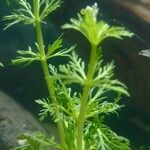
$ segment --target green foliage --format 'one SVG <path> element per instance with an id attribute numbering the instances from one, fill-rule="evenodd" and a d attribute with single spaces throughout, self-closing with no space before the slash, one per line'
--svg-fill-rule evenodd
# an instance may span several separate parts
<path id="1" fill-rule="evenodd" d="M 99 60 L 97 66 L 95 70 L 95 75 L 93 81 L 93 82 L 89 83 L 93 86 L 96 86 L 107 89 L 108 90 L 113 90 L 119 93 L 122 93 L 127 95 L 128 97 L 129 95 L 129 93 L 127 91 L 127 87 L 122 83 L 116 79 L 112 79 L 113 75 L 114 75 L 113 70 L 115 68 L 113 60 L 112 62 L 107 64 L 104 67 L 102 64 L 102 60 L 103 59 Z M 66 65 L 60 65 L 59 68 L 60 73 L 58 73 L 55 75 L 65 81 L 63 82 L 67 84 L 73 83 L 77 83 L 83 86 L 84 84 L 85 86 L 87 77 L 85 71 L 85 64 L 83 60 L 82 62 L 82 59 L 78 57 L 78 55 L 73 52 L 72 55 L 69 56 L 70 60 L 68 64 Z"/>
<path id="2" fill-rule="evenodd" d="M 97 16 L 99 11 L 97 5 L 97 3 L 95 3 L 92 7 L 88 6 L 84 9 L 81 10 L 79 14 L 78 12 L 78 19 L 70 19 L 71 23 L 72 24 L 66 24 L 62 26 L 62 28 L 67 29 L 71 28 L 76 30 L 80 32 L 88 39 L 90 43 L 92 43 L 96 45 L 103 41 L 105 39 L 109 37 L 114 37 L 119 39 L 123 39 L 123 37 L 130 37 L 134 34 L 130 32 L 129 32 L 123 27 L 118 27 L 112 26 L 112 27 L 108 24 L 103 21 L 104 20 L 97 21 Z"/>
<path id="3" fill-rule="evenodd" d="M 86 79 L 85 67 L 85 63 L 83 62 L 81 58 L 79 58 L 77 54 L 74 52 L 72 52 L 72 53 L 69 57 L 70 60 L 68 64 L 66 65 L 60 65 L 59 68 L 60 73 L 57 73 L 56 75 L 57 77 L 62 79 L 63 81 L 64 79 L 64 83 L 70 84 L 71 83 L 77 83 L 83 85 L 84 85 L 84 83 Z"/>
<path id="4" fill-rule="evenodd" d="M 58 122 L 59 120 L 63 120 L 63 125 L 65 128 L 64 133 L 65 131 L 65 139 L 68 149 L 69 150 L 75 150 L 76 148 L 76 123 L 78 115 L 79 110 L 80 100 L 77 96 L 77 93 L 73 93 L 71 88 L 66 88 L 64 84 L 59 80 L 61 82 L 57 82 L 57 84 L 55 88 L 57 95 L 58 104 L 56 105 L 52 104 L 49 99 L 45 100 L 45 99 L 35 101 L 42 106 L 42 109 L 40 113 L 39 114 L 41 119 L 43 119 L 46 117 L 48 117 L 48 114 L 52 114 L 51 115 L 54 119 L 55 122 Z M 57 113 L 56 109 L 59 110 L 59 114 Z"/>
<path id="5" fill-rule="evenodd" d="M 30 46 L 28 49 L 29 50 L 20 50 L 16 52 L 21 55 L 16 58 L 17 59 L 12 60 L 12 64 L 16 65 L 25 64 L 23 65 L 28 65 L 34 61 L 39 61 L 40 60 L 40 56 L 38 52 L 33 52 Z"/>
<path id="6" fill-rule="evenodd" d="M 42 121 L 47 117 L 49 113 L 52 113 L 52 108 L 50 100 L 47 98 L 48 99 L 44 99 L 36 100 L 36 104 L 37 103 L 40 105 L 42 105 L 42 109 L 39 114 L 40 118 L 41 122 Z"/>
<path id="7" fill-rule="evenodd" d="M 64 119 L 64 114 L 67 117 L 71 117 L 74 122 L 77 118 L 77 112 L 79 111 L 80 99 L 81 98 L 77 97 L 77 92 L 73 93 L 71 88 L 66 88 L 66 86 L 60 81 L 61 82 L 57 82 L 57 84 L 55 88 L 56 93 L 57 91 L 57 96 L 58 104 L 56 105 L 52 104 L 49 99 L 44 99 L 36 100 L 36 102 L 42 106 L 42 109 L 39 114 L 41 120 L 42 120 L 50 114 L 55 118 L 58 118 L 54 121 L 56 122 L 60 119 Z M 56 108 L 59 109 L 59 114 L 56 113 Z"/>
<path id="8" fill-rule="evenodd" d="M 116 103 L 120 98 L 120 96 L 115 98 L 113 103 L 106 97 L 108 90 L 104 87 L 98 87 L 94 86 L 91 90 L 85 114 L 87 125 L 88 126 L 85 125 L 85 136 L 91 136 L 92 141 L 90 141 L 88 137 L 87 143 L 90 142 L 90 144 L 85 144 L 85 147 L 90 150 L 96 150 L 105 148 L 107 150 L 126 150 L 124 149 L 130 150 L 129 145 L 129 141 L 126 139 L 117 135 L 107 127 L 101 129 L 99 126 L 104 126 L 102 121 L 101 123 L 97 123 L 95 128 L 95 120 L 100 120 L 100 116 L 103 117 L 110 114 L 114 113 L 118 115 L 117 111 L 123 107 Z M 64 124 L 65 128 L 69 133 L 65 133 L 68 134 L 72 134 L 69 137 L 72 136 L 71 139 L 75 139 L 74 143 L 76 141 L 76 134 L 75 130 L 76 126 L 76 122 L 78 119 L 79 110 L 81 98 L 81 94 L 77 95 L 77 93 L 73 92 L 71 88 L 67 89 L 65 85 L 66 83 L 68 86 L 68 82 L 62 82 L 61 79 L 66 81 L 66 78 L 62 77 L 62 75 L 58 73 L 58 71 L 54 66 L 50 65 L 51 72 L 54 76 L 57 81 L 56 90 L 58 102 L 58 105 L 54 107 L 58 107 L 60 111 L 59 116 L 58 114 L 57 119 L 62 119 Z M 55 119 L 56 115 L 54 116 L 55 109 L 49 109 L 50 105 L 51 106 L 50 102 L 41 101 L 37 103 L 44 105 L 43 106 L 43 111 L 45 112 L 44 114 L 40 113 L 41 116 L 44 117 L 46 112 L 51 112 L 51 113 Z M 76 82 L 77 79 L 70 80 L 70 78 L 68 79 L 70 84 Z M 67 136 L 65 137 L 69 139 L 66 139 L 67 143 L 73 142 Z M 73 143 L 72 144 L 71 148 L 75 149 L 76 149 L 76 145 L 77 144 Z M 76 67 L 72 67 L 71 69 L 73 68 L 72 72 L 76 71 Z M 86 131 L 88 127 L 86 126 L 90 127 L 90 131 Z M 70 71 L 68 68 L 68 75 Z M 77 83 L 83 85 L 82 84 L 82 81 L 81 83 Z M 125 92 L 125 90 L 122 86 L 121 88 L 123 88 Z M 110 137 L 112 138 L 110 142 Z M 94 141 L 93 137 L 95 137 Z M 68 147 L 70 147 L 69 144 Z M 112 72 L 112 67 L 111 70 Z M 115 90 L 115 85 L 114 88 Z M 74 144 L 74 148 L 73 147 Z"/>
<path id="9" fill-rule="evenodd" d="M 40 3 L 40 8 L 41 13 L 40 16 L 40 20 L 43 21 L 47 16 L 58 8 L 59 8 L 62 2 L 60 1 L 62 0 L 41 0 Z M 42 7 L 43 9 L 42 11 L 41 9 Z"/>
<path id="10" fill-rule="evenodd" d="M 42 133 L 24 134 L 20 137 L 21 140 L 25 140 L 25 144 L 24 144 L 14 150 L 45 150 L 52 146 L 58 149 L 65 150 L 130 150 L 130 144 L 128 140 L 118 135 L 105 125 L 105 118 L 109 115 L 114 114 L 118 115 L 118 112 L 123 106 L 119 104 L 122 94 L 129 96 L 127 88 L 123 83 L 116 79 L 114 79 L 114 67 L 115 69 L 114 61 L 105 64 L 102 55 L 102 51 L 99 47 L 103 40 L 109 37 L 113 37 L 119 39 L 123 39 L 123 37 L 131 37 L 133 34 L 121 27 L 111 26 L 102 20 L 97 21 L 98 12 L 97 3 L 92 6 L 88 6 L 78 14 L 78 19 L 71 19 L 71 24 L 65 24 L 62 28 L 72 28 L 82 33 L 89 41 L 91 48 L 91 53 L 88 65 L 74 52 L 75 46 L 73 46 L 68 49 L 62 49 L 62 35 L 52 43 L 45 47 L 41 30 L 41 24 L 48 15 L 59 7 L 62 1 L 58 0 L 33 0 L 33 7 L 25 0 L 17 0 L 20 8 L 14 12 L 9 16 L 4 17 L 4 20 L 11 21 L 5 26 L 7 28 L 22 21 L 25 24 L 32 24 L 35 28 L 37 40 L 35 53 L 29 46 L 29 49 L 25 51 L 24 50 L 18 51 L 19 56 L 11 62 L 14 64 L 22 64 L 27 65 L 35 61 L 39 61 L 41 62 L 44 75 L 49 94 L 49 97 L 37 100 L 35 101 L 42 107 L 39 115 L 41 120 L 43 120 L 47 117 L 52 116 L 54 121 L 57 125 L 60 139 L 60 144 L 55 143 L 54 138 L 50 139 Z M 62 64 L 57 67 L 51 64 L 50 64 L 48 69 L 47 60 L 56 57 L 65 57 L 69 60 L 67 64 Z M 83 89 L 79 92 L 72 88 L 75 83 Z M 112 92 L 114 94 L 112 100 L 107 96 L 108 92 Z"/>
<path id="11" fill-rule="evenodd" d="M 85 138 L 87 142 L 87 146 L 86 148 L 90 150 L 131 150 L 129 146 L 129 140 L 126 139 L 126 138 L 119 136 L 115 133 L 108 127 L 103 124 L 103 118 L 99 118 L 97 117 L 93 119 L 95 120 L 88 121 L 86 124 L 85 133 Z"/>
<path id="12" fill-rule="evenodd" d="M 7 16 L 6 15 L 3 19 L 4 21 L 8 21 L 8 23 L 7 23 L 5 28 L 3 29 L 6 29 L 12 26 L 21 22 L 21 23 L 26 24 L 34 24 L 34 15 L 32 11 L 32 7 L 31 7 L 30 3 L 29 3 L 25 0 L 18 0 L 17 3 L 18 3 L 20 8 L 14 11 L 14 13 L 13 11 L 11 15 Z"/>
<path id="13" fill-rule="evenodd" d="M 90 98 L 86 112 L 86 122 L 84 130 L 85 138 L 86 140 L 85 149 L 92 150 L 130 150 L 129 145 L 129 141 L 125 138 L 119 136 L 112 131 L 108 127 L 104 125 L 104 121 L 99 118 L 106 116 L 104 115 L 113 113 L 117 114 L 117 110 L 121 108 L 119 104 L 108 102 L 104 99 L 108 98 L 103 96 L 106 91 L 104 90 L 96 90 L 98 91 L 95 95 L 94 89 L 92 89 Z M 43 117 L 47 116 L 47 113 L 51 113 L 51 115 L 55 118 L 56 116 L 55 111 L 56 107 L 59 108 L 59 116 L 57 116 L 57 119 L 62 119 L 65 127 L 66 140 L 67 144 L 70 149 L 75 150 L 76 148 L 76 122 L 78 118 L 77 118 L 79 111 L 80 101 L 81 95 L 77 96 L 77 95 L 76 91 L 75 94 L 69 87 L 69 89 L 65 87 L 65 85 L 61 82 L 61 84 L 57 83 L 57 87 L 56 89 L 58 102 L 59 102 L 57 106 L 53 107 L 49 100 L 38 100 L 37 103 L 41 105 L 42 105 L 43 108 L 40 114 L 43 120 Z M 59 120 L 54 120 L 57 121 Z"/>
<path id="14" fill-rule="evenodd" d="M 102 115 L 102 116 L 106 114 L 115 113 L 117 114 L 117 110 L 121 108 L 121 106 L 115 103 L 108 102 L 106 101 L 100 103 L 99 101 L 93 101 L 89 100 L 87 107 L 86 114 L 86 118 L 89 118 L 94 117 L 98 115 Z"/>
<path id="15" fill-rule="evenodd" d="M 13 14 L 4 17 L 3 19 L 4 21 L 8 21 L 8 23 L 7 23 L 5 28 L 3 29 L 6 29 L 16 24 L 20 23 L 27 24 L 31 24 L 35 25 L 35 22 L 37 18 L 36 18 L 32 7 L 28 1 L 29 0 L 16 0 L 16 1 L 18 4 L 19 9 L 18 9 L 11 13 Z M 60 1 L 62 0 L 37 0 L 38 2 L 39 7 L 40 15 L 38 19 L 42 22 L 44 21 L 44 20 L 47 16 L 58 8 L 59 8 L 62 2 Z"/>
<path id="16" fill-rule="evenodd" d="M 41 61 L 49 59 L 55 57 L 68 57 L 70 52 L 76 47 L 74 46 L 73 46 L 68 49 L 64 48 L 66 49 L 59 50 L 62 46 L 62 39 L 60 39 L 60 36 L 53 44 L 48 46 L 48 50 L 46 55 L 44 56 L 46 57 L 41 56 L 39 52 L 37 51 L 39 51 L 39 47 L 37 43 L 36 44 L 37 49 L 36 51 L 38 52 L 34 52 L 29 46 L 28 50 L 18 50 L 17 53 L 21 56 L 19 56 L 16 58 L 12 60 L 12 64 L 15 65 L 21 65 L 19 64 L 25 65 L 25 66 L 30 64 L 35 61 Z"/>
<path id="17" fill-rule="evenodd" d="M 36 132 L 34 133 L 24 133 L 20 135 L 18 135 L 18 141 L 24 143 L 19 147 L 11 149 L 14 150 L 46 150 L 51 147 L 54 147 L 58 149 L 61 149 L 59 144 L 58 144 L 54 141 L 54 137 L 50 138 L 44 134 L 40 132 Z"/>
<path id="18" fill-rule="evenodd" d="M 102 64 L 102 61 L 99 61 L 97 69 L 95 71 L 95 75 L 96 75 L 93 80 L 94 80 L 93 83 L 94 86 L 96 86 L 104 88 L 108 90 L 113 90 L 119 93 L 122 93 L 128 96 L 129 96 L 129 93 L 127 91 L 127 87 L 122 83 L 118 80 L 117 79 L 113 79 L 114 73 L 114 71 L 113 71 L 115 67 L 114 65 L 114 61 L 110 62 L 112 63 L 107 63 L 103 68 Z"/>
<path id="19" fill-rule="evenodd" d="M 48 51 L 46 55 L 46 59 L 48 59 L 54 57 L 59 57 L 57 56 L 64 57 L 68 57 L 70 52 L 73 50 L 74 50 L 75 46 L 70 47 L 69 49 L 65 49 L 59 50 L 62 46 L 62 42 L 61 35 L 52 45 L 48 45 Z"/>

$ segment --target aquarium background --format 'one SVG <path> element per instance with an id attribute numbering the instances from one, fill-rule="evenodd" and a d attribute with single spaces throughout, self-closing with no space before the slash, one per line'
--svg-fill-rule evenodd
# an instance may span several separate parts
<path id="1" fill-rule="evenodd" d="M 115 0 L 91 0 L 83 1 L 65 0 L 61 8 L 50 16 L 49 16 L 47 24 L 43 25 L 44 36 L 46 44 L 50 43 L 63 33 L 64 41 L 64 46 L 68 47 L 77 43 L 77 50 L 84 59 L 87 60 L 89 55 L 89 46 L 83 36 L 73 31 L 65 31 L 60 28 L 60 26 L 69 21 L 69 17 L 76 17 L 76 14 L 79 10 L 87 5 L 92 5 L 95 1 L 99 5 L 101 14 L 98 16 L 111 24 L 126 26 L 125 27 L 136 34 L 132 39 L 125 39 L 122 41 L 114 39 L 109 39 L 105 40 L 102 46 L 105 60 L 108 61 L 115 60 L 116 67 L 115 72 L 117 77 L 128 86 L 131 97 L 123 97 L 122 102 L 125 106 L 120 112 L 119 117 L 113 116 L 108 116 L 107 123 L 111 128 L 121 135 L 130 139 L 132 145 L 138 149 L 143 145 L 150 145 L 150 76 L 150 59 L 147 57 L 139 56 L 138 53 L 144 49 L 150 49 L 150 23 L 143 18 L 138 17 L 128 9 L 122 6 Z M 1 19 L 0 28 L 0 60 L 6 66 L 0 70 L 0 89 L 14 98 L 14 99 L 37 117 L 39 107 L 35 102 L 35 100 L 47 96 L 47 93 L 40 64 L 36 62 L 26 67 L 14 66 L 11 65 L 10 60 L 16 57 L 16 50 L 25 50 L 30 46 L 35 47 L 34 44 L 35 40 L 34 31 L 31 26 L 27 26 L 17 25 L 3 32 L 4 22 L 2 21 L 2 17 L 9 14 L 14 7 L 17 7 L 14 1 L 7 5 L 5 1 L 0 1 L 0 21 Z M 57 64 L 56 65 L 62 62 L 62 60 L 58 61 L 53 60 L 49 63 Z M 132 0 L 132 2 L 139 3 L 141 0 Z M 142 6 L 146 8 L 148 5 Z M 144 150 L 150 149 L 149 147 Z M 111 96 L 111 94 L 107 96 Z"/>

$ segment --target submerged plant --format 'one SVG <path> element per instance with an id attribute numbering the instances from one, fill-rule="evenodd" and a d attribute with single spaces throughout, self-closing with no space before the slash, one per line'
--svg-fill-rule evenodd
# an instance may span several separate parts
<path id="1" fill-rule="evenodd" d="M 103 61 L 101 45 L 104 39 L 111 37 L 119 39 L 123 39 L 123 37 L 131 37 L 133 34 L 129 32 L 123 27 L 111 26 L 102 20 L 97 20 L 98 13 L 99 11 L 96 3 L 92 6 L 88 6 L 80 11 L 78 14 L 78 19 L 70 19 L 71 23 L 63 25 L 62 28 L 67 29 L 73 29 L 82 33 L 89 41 L 91 50 L 88 65 L 86 66 L 85 62 L 76 54 L 74 45 L 68 49 L 62 49 L 62 35 L 55 41 L 47 47 L 44 44 L 41 26 L 45 21 L 46 17 L 60 6 L 62 2 L 59 0 L 33 0 L 33 6 L 26 0 L 17 0 L 20 8 L 12 13 L 12 15 L 4 17 L 4 20 L 8 21 L 6 29 L 13 25 L 18 24 L 16 23 L 32 24 L 35 29 L 37 39 L 36 44 L 37 50 L 34 52 L 30 46 L 27 50 L 18 51 L 19 56 L 11 62 L 16 65 L 21 64 L 27 65 L 35 61 L 40 61 L 43 69 L 43 72 L 49 94 L 49 98 L 45 98 L 35 101 L 42 106 L 41 110 L 39 114 L 42 121 L 46 117 L 52 116 L 55 123 L 56 123 L 60 140 L 60 143 L 56 143 L 55 139 L 43 134 L 39 132 L 31 134 L 27 133 L 22 134 L 19 138 L 26 142 L 15 150 L 46 150 L 51 147 L 55 147 L 56 149 L 67 150 L 130 150 L 130 145 L 129 140 L 113 132 L 109 127 L 105 125 L 105 118 L 110 114 L 118 114 L 117 111 L 123 106 L 118 103 L 121 98 L 122 94 L 129 96 L 126 86 L 118 80 L 114 78 L 114 61 L 106 64 Z M 47 60 L 56 57 L 68 57 L 70 61 L 66 64 L 61 64 L 57 67 L 50 64 L 49 66 Z M 78 84 L 83 89 L 80 93 L 71 88 L 74 84 Z M 114 92 L 114 99 L 110 100 L 107 96 L 108 92 Z"/>

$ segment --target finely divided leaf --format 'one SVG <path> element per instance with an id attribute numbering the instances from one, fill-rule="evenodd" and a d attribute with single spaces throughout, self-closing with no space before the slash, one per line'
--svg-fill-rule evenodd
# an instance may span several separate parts
<path id="1" fill-rule="evenodd" d="M 5 30 L 10 27 L 14 25 L 19 23 L 30 24 L 34 24 L 34 15 L 32 11 L 31 5 L 26 1 L 28 0 L 20 0 L 16 2 L 20 5 L 20 8 L 19 9 L 14 11 L 14 12 L 11 13 L 13 14 L 4 17 L 3 19 L 4 21 L 8 21 L 8 23 L 6 23 L 6 27 L 3 29 Z"/>
<path id="2" fill-rule="evenodd" d="M 56 41 L 55 40 L 53 44 L 48 46 L 48 51 L 46 55 L 46 59 L 52 58 L 55 57 L 69 57 L 69 53 L 75 49 L 75 46 L 73 46 L 68 49 L 67 48 L 60 50 L 60 49 L 62 46 L 62 40 L 61 36 L 62 38 L 62 34 Z"/>
<path id="3" fill-rule="evenodd" d="M 64 79 L 64 83 L 69 84 L 73 83 L 77 83 L 83 85 L 84 85 L 85 79 L 86 81 L 85 65 L 84 61 L 82 61 L 82 59 L 78 57 L 78 55 L 74 52 L 73 51 L 71 56 L 69 56 L 70 59 L 69 64 L 65 65 L 60 65 L 59 68 L 60 73 L 58 73 L 59 79 L 60 77 L 63 81 Z"/>
<path id="4" fill-rule="evenodd" d="M 31 47 L 30 46 L 28 50 L 20 50 L 16 52 L 21 55 L 19 56 L 15 59 L 12 60 L 12 64 L 14 65 L 18 65 L 22 64 L 26 66 L 27 65 L 28 65 L 34 61 L 40 61 L 41 58 L 40 57 L 39 53 L 36 53 L 32 51 Z"/>
<path id="5" fill-rule="evenodd" d="M 11 150 L 46 150 L 53 147 L 54 148 L 61 149 L 59 144 L 58 144 L 54 141 L 54 137 L 50 138 L 43 133 L 39 132 L 35 132 L 31 133 L 23 133 L 20 135 L 18 135 L 17 139 L 20 141 L 24 142 L 23 143 L 22 145 Z"/>
<path id="6" fill-rule="evenodd" d="M 78 31 L 82 33 L 89 41 L 91 43 L 95 45 L 97 45 L 105 39 L 109 37 L 112 37 L 121 39 L 124 37 L 130 37 L 134 34 L 128 31 L 123 27 L 114 26 L 112 27 L 108 24 L 102 20 L 98 21 L 97 18 L 98 12 L 99 10 L 97 6 L 97 3 L 96 3 L 92 6 L 87 6 L 85 9 L 81 9 L 80 13 L 78 13 L 78 19 L 70 19 L 71 24 L 66 24 L 61 27 L 64 29 L 68 29 L 70 28 Z"/>
<path id="7" fill-rule="evenodd" d="M 62 3 L 62 1 L 60 0 L 41 0 L 40 3 L 40 9 L 43 9 L 39 11 L 41 11 L 40 18 L 42 21 L 51 13 L 57 9 L 58 8 L 59 8 Z"/>

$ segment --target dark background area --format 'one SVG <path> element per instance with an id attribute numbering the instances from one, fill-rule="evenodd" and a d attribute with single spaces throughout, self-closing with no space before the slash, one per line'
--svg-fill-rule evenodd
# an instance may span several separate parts
<path id="1" fill-rule="evenodd" d="M 89 55 L 89 45 L 82 35 L 71 30 L 67 31 L 62 30 L 60 26 L 69 21 L 69 17 L 76 17 L 76 13 L 87 5 L 91 5 L 95 2 L 97 2 L 101 12 L 98 18 L 102 18 L 111 24 L 119 25 L 123 25 L 129 30 L 135 33 L 135 36 L 131 39 L 125 39 L 122 41 L 114 39 L 108 39 L 104 41 L 103 46 L 102 44 L 105 60 L 108 61 L 115 60 L 116 67 L 115 72 L 117 78 L 118 78 L 128 86 L 131 97 L 123 97 L 122 102 L 126 107 L 121 110 L 119 118 L 115 116 L 108 116 L 107 122 L 117 133 L 130 139 L 133 145 L 137 145 L 139 147 L 142 145 L 150 145 L 150 95 L 150 80 L 149 76 L 150 70 L 150 59 L 146 57 L 140 56 L 138 54 L 141 49 L 150 49 L 150 24 L 137 17 L 128 10 L 111 0 L 91 1 L 92 0 L 85 1 L 77 0 L 79 1 L 65 0 L 61 8 L 52 14 L 48 18 L 47 24 L 43 25 L 44 38 L 46 45 L 52 42 L 63 32 L 64 42 L 64 47 L 69 47 L 77 42 L 77 50 L 84 59 L 87 60 Z M 4 22 L 1 21 L 0 26 L 0 60 L 6 66 L 0 70 L 0 89 L 8 94 L 36 116 L 37 116 L 39 109 L 38 105 L 34 101 L 39 98 L 46 97 L 47 93 L 40 64 L 36 62 L 26 67 L 16 66 L 9 65 L 11 60 L 16 57 L 16 50 L 25 50 L 29 46 L 35 47 L 34 44 L 35 40 L 34 31 L 31 26 L 27 26 L 17 25 L 3 32 Z M 13 6 L 17 8 L 14 2 L 8 7 L 4 1 L 0 1 L 0 21 L 3 16 L 10 14 Z M 54 65 L 57 62 L 53 61 Z"/>

